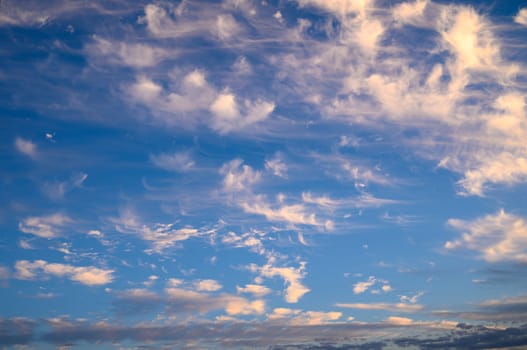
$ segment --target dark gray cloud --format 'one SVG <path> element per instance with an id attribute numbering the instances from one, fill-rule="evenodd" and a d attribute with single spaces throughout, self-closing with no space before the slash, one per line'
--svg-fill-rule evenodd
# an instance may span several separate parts
<path id="1" fill-rule="evenodd" d="M 107 322 L 92 323 L 81 321 L 63 320 L 59 322 L 51 321 L 36 321 L 25 319 L 0 319 L 0 345 L 6 345 L 48 343 L 59 346 L 87 343 L 92 344 L 117 343 L 129 341 L 155 349 L 168 347 L 189 348 L 263 348 L 275 350 L 286 349 L 318 350 L 331 349 L 380 349 L 387 348 L 454 349 L 484 349 L 493 348 L 500 349 L 519 346 L 527 346 L 527 324 L 520 326 L 503 329 L 467 324 L 460 324 L 455 328 L 437 328 L 429 324 L 398 326 L 385 323 L 374 323 L 366 324 L 358 323 L 292 326 L 275 322 L 210 322 L 170 325 L 154 325 L 118 326 Z"/>

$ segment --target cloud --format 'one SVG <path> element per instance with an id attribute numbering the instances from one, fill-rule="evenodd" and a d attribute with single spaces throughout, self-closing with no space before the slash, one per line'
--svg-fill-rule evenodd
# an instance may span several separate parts
<path id="1" fill-rule="evenodd" d="M 250 190 L 252 186 L 260 181 L 261 177 L 261 173 L 252 169 L 253 168 L 247 165 L 243 165 L 243 161 L 240 159 L 233 159 L 222 166 L 219 173 L 224 176 L 223 181 L 223 189 L 224 191 L 233 193 Z"/>
<path id="2" fill-rule="evenodd" d="M 336 312 L 304 311 L 301 310 L 285 308 L 275 308 L 272 313 L 267 315 L 268 319 L 275 322 L 280 321 L 296 326 L 301 325 L 312 325 L 310 326 L 327 324 L 339 320 L 342 316 L 342 312 Z"/>
<path id="3" fill-rule="evenodd" d="M 413 320 L 409 318 L 403 317 L 393 316 L 389 316 L 384 322 L 395 325 L 407 326 L 412 324 L 413 322 Z"/>
<path id="4" fill-rule="evenodd" d="M 234 94 L 228 91 L 224 91 L 217 96 L 210 106 L 210 110 L 213 115 L 212 124 L 212 128 L 222 134 L 246 128 L 262 121 L 268 118 L 275 108 L 275 103 L 259 99 L 252 101 L 245 99 L 242 104 L 238 103 L 237 98 Z"/>
<path id="5" fill-rule="evenodd" d="M 236 288 L 238 293 L 245 293 L 254 295 L 256 297 L 262 297 L 272 292 L 272 290 L 262 285 L 250 284 L 248 284 L 244 286 L 246 287 L 241 287 L 237 286 Z"/>
<path id="6" fill-rule="evenodd" d="M 492 323 L 499 323 L 503 322 L 508 323 L 512 322 L 523 323 L 527 316 L 527 296 L 523 295 L 518 296 L 510 297 L 506 297 L 499 299 L 486 300 L 477 304 L 472 304 L 470 309 L 459 311 L 436 311 L 432 313 L 435 316 L 473 321 L 482 321 Z"/>
<path id="7" fill-rule="evenodd" d="M 527 8 L 523 8 L 519 10 L 517 14 L 514 18 L 514 22 L 515 22 L 522 25 L 527 26 Z"/>
<path id="8" fill-rule="evenodd" d="M 287 178 L 287 174 L 288 168 L 286 163 L 284 162 L 283 157 L 280 153 L 276 153 L 273 158 L 269 159 L 265 161 L 265 169 L 269 171 L 274 175 L 283 178 Z"/>
<path id="9" fill-rule="evenodd" d="M 216 291 L 222 289 L 222 286 L 218 281 L 210 279 L 204 279 L 206 280 L 201 280 L 194 282 L 194 285 L 197 291 L 202 291 L 211 292 Z"/>
<path id="10" fill-rule="evenodd" d="M 36 144 L 35 144 L 29 140 L 24 139 L 18 136 L 15 140 L 15 147 L 17 151 L 29 157 L 34 158 L 36 157 L 37 153 L 37 148 Z"/>
<path id="11" fill-rule="evenodd" d="M 19 279 L 30 280 L 34 280 L 44 278 L 48 276 L 61 277 L 65 277 L 73 281 L 89 286 L 104 285 L 112 282 L 113 278 L 112 274 L 113 270 L 102 269 L 91 266 L 83 267 L 78 267 L 70 265 L 58 263 L 49 263 L 43 260 L 36 260 L 32 262 L 27 260 L 18 260 L 15 265 L 15 277 Z"/>
<path id="12" fill-rule="evenodd" d="M 69 192 L 75 188 L 80 188 L 85 181 L 89 176 L 85 173 L 80 172 L 73 175 L 69 179 L 65 181 L 49 183 L 50 182 L 44 183 L 43 188 L 44 193 L 51 199 L 60 199 L 64 198 L 65 194 Z"/>
<path id="13" fill-rule="evenodd" d="M 57 237 L 62 229 L 68 224 L 72 223 L 73 221 L 71 218 L 61 213 L 57 213 L 46 216 L 40 216 L 28 217 L 23 220 L 19 223 L 19 230 L 25 233 L 32 234 L 39 237 L 46 238 L 52 238 Z"/>
<path id="14" fill-rule="evenodd" d="M 384 280 L 377 279 L 375 276 L 370 276 L 367 281 L 359 282 L 358 281 L 355 285 L 354 283 L 353 290 L 354 294 L 360 294 L 364 293 L 372 287 L 377 284 L 382 284 L 381 289 L 382 292 L 387 293 L 391 291 L 392 291 L 392 287 L 390 286 L 388 281 Z M 371 293 L 376 294 L 381 292 L 378 290 L 373 290 Z"/>
<path id="15" fill-rule="evenodd" d="M 509 214 L 501 210 L 495 214 L 490 214 L 472 221 L 467 221 L 456 219 L 449 219 L 448 224 L 454 228 L 463 232 L 461 238 L 451 241 L 445 242 L 445 248 L 449 250 L 460 249 L 467 249 L 479 252 L 481 257 L 488 262 L 494 263 L 503 261 L 527 263 L 527 223 L 524 218 Z"/>
<path id="16" fill-rule="evenodd" d="M 134 234 L 151 244 L 153 252 L 160 253 L 164 250 L 175 246 L 178 242 L 185 241 L 191 238 L 197 238 L 210 235 L 214 232 L 212 230 L 202 231 L 189 226 L 179 228 L 175 228 L 173 223 L 168 224 L 158 223 L 151 225 L 144 224 L 139 221 L 139 217 L 130 210 L 123 210 L 120 217 L 112 220 L 117 231 L 123 233 Z"/>
<path id="17" fill-rule="evenodd" d="M 92 44 L 86 46 L 89 55 L 96 60 L 103 59 L 109 64 L 128 66 L 136 68 L 142 68 L 155 66 L 168 57 L 173 58 L 177 55 L 173 50 L 169 52 L 165 49 L 145 44 L 136 43 L 121 42 L 105 39 L 94 35 Z"/>
<path id="18" fill-rule="evenodd" d="M 262 300 L 257 300 L 251 301 L 242 297 L 228 294 L 212 295 L 206 293 L 202 293 L 191 290 L 179 288 L 167 288 L 165 292 L 168 298 L 168 304 L 169 310 L 176 312 L 177 311 L 189 312 L 196 311 L 204 313 L 216 310 L 223 310 L 229 315 L 241 315 L 262 314 L 265 310 L 265 302 Z"/>
<path id="19" fill-rule="evenodd" d="M 403 2 L 393 7 L 392 12 L 394 19 L 398 22 L 402 24 L 406 24 L 419 23 L 421 22 L 426 8 L 429 3 L 429 0 L 417 0 L 413 2 Z"/>
<path id="20" fill-rule="evenodd" d="M 9 1 L 5 1 L 0 4 L 0 26 L 19 26 L 26 27 L 37 26 L 41 26 L 47 23 L 49 19 L 49 15 L 44 12 L 31 10 L 22 6 L 17 6 Z"/>
<path id="21" fill-rule="evenodd" d="M 399 312 L 403 312 L 412 313 L 420 311 L 423 309 L 423 306 L 419 304 L 395 303 L 337 303 L 336 305 L 337 307 L 357 309 L 364 310 L 377 310 Z"/>
<path id="22" fill-rule="evenodd" d="M 194 168 L 195 164 L 189 151 L 182 151 L 169 154 L 165 153 L 150 156 L 150 160 L 151 160 L 153 164 L 162 169 L 171 171 L 180 172 L 185 172 L 190 170 Z"/>
<path id="23" fill-rule="evenodd" d="M 261 267 L 254 264 L 249 265 L 249 269 L 251 272 L 258 273 L 261 277 L 268 278 L 279 277 L 283 279 L 286 285 L 284 298 L 287 303 L 297 303 L 304 295 L 311 290 L 305 286 L 301 282 L 305 275 L 305 262 L 300 262 L 300 266 L 298 268 L 290 267 L 280 267 L 276 266 L 276 258 L 270 257 L 267 263 Z"/>
<path id="24" fill-rule="evenodd" d="M 266 217 L 266 219 L 272 222 L 284 222 L 293 224 L 297 224 L 317 226 L 324 226 L 324 224 L 318 221 L 315 214 L 308 212 L 306 207 L 302 204 L 278 205 L 273 208 L 266 200 L 264 196 L 259 195 L 254 197 L 249 201 L 243 202 L 241 205 L 243 209 L 246 213 L 253 214 L 262 215 Z"/>

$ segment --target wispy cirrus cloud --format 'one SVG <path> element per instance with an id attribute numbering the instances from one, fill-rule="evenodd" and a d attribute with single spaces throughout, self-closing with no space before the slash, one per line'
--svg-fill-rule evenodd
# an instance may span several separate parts
<path id="1" fill-rule="evenodd" d="M 334 305 L 342 308 L 347 308 L 364 310 L 368 310 L 391 311 L 398 312 L 413 313 L 418 312 L 424 309 L 424 306 L 420 304 L 396 303 L 338 303 Z"/>
<path id="2" fill-rule="evenodd" d="M 446 242 L 444 246 L 447 250 L 466 249 L 473 250 L 479 253 L 481 257 L 488 262 L 494 263 L 504 261 L 523 263 L 527 263 L 527 223 L 524 218 L 512 214 L 508 214 L 502 209 L 497 213 L 484 216 L 471 221 L 452 219 L 448 220 L 448 224 L 452 227 L 464 233 L 459 239 Z"/>

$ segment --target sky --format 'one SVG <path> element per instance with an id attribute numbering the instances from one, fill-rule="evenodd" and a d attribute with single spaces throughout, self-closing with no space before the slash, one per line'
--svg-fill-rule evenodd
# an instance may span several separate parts
<path id="1" fill-rule="evenodd" d="M 160 1 L 0 0 L 0 349 L 288 349 L 513 349 L 527 346 L 527 1 L 381 0 L 286 0 Z"/>

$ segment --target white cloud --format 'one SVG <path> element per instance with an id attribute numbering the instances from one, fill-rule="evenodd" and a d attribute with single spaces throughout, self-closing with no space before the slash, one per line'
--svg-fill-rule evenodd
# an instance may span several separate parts
<path id="1" fill-rule="evenodd" d="M 409 303 L 414 304 L 418 302 L 419 298 L 423 296 L 424 294 L 424 292 L 419 292 L 411 296 L 401 295 L 400 297 L 400 301 L 404 303 Z"/>
<path id="2" fill-rule="evenodd" d="M 424 13 L 426 8 L 429 3 L 429 0 L 417 0 L 413 2 L 404 2 L 397 5 L 392 9 L 394 19 L 398 22 L 404 24 L 408 24 L 421 23 Z"/>
<path id="3" fill-rule="evenodd" d="M 289 303 L 297 303 L 302 297 L 311 290 L 305 286 L 301 282 L 305 275 L 305 262 L 300 262 L 300 266 L 298 268 L 288 267 L 279 267 L 275 266 L 276 261 L 272 256 L 264 266 L 258 266 L 254 264 L 249 265 L 249 269 L 253 272 L 259 273 L 261 277 L 269 278 L 278 277 L 282 278 L 286 284 L 285 295 L 285 301 Z"/>
<path id="4" fill-rule="evenodd" d="M 17 151 L 23 154 L 32 158 L 36 157 L 37 153 L 37 147 L 34 143 L 29 140 L 24 139 L 18 136 L 15 140 L 15 147 Z"/>
<path id="5" fill-rule="evenodd" d="M 355 294 L 361 294 L 365 292 L 376 283 L 376 281 L 375 277 L 371 276 L 370 276 L 367 281 L 361 282 L 356 283 L 353 288 L 354 295 Z"/>
<path id="6" fill-rule="evenodd" d="M 180 151 L 182 152 L 169 153 L 171 154 L 163 153 L 155 155 L 150 155 L 150 159 L 153 164 L 162 169 L 172 171 L 179 172 L 183 172 L 191 170 L 195 165 L 195 163 L 189 151 Z"/>
<path id="7" fill-rule="evenodd" d="M 19 279 L 34 280 L 47 277 L 47 276 L 64 277 L 88 286 L 102 285 L 107 284 L 112 282 L 113 278 L 112 274 L 113 270 L 102 269 L 91 266 L 83 267 L 78 267 L 70 265 L 58 263 L 49 263 L 43 260 L 36 260 L 32 262 L 25 260 L 16 261 L 15 268 L 15 277 Z"/>
<path id="8" fill-rule="evenodd" d="M 227 14 L 217 16 L 216 27 L 214 32 L 220 39 L 225 41 L 237 36 L 242 30 L 240 25 L 232 15 Z"/>
<path id="9" fill-rule="evenodd" d="M 220 170 L 220 174 L 224 176 L 223 183 L 223 188 L 225 191 L 234 193 L 239 192 L 250 190 L 253 185 L 260 181 L 261 173 L 258 171 L 253 170 L 250 166 L 246 165 L 242 165 L 243 161 L 240 159 L 234 159 L 224 164 Z"/>
<path id="10" fill-rule="evenodd" d="M 522 25 L 527 26 L 527 8 L 523 8 L 521 9 L 520 9 L 514 19 L 515 22 Z"/>
<path id="11" fill-rule="evenodd" d="M 238 293 L 246 293 L 254 295 L 256 297 L 262 297 L 270 293 L 271 293 L 271 289 L 268 288 L 262 285 L 250 284 L 248 284 L 244 286 L 246 287 L 241 287 L 237 286 L 237 289 L 236 287 Z"/>
<path id="12" fill-rule="evenodd" d="M 178 242 L 185 241 L 191 238 L 196 238 L 206 236 L 208 236 L 214 232 L 210 230 L 202 231 L 189 226 L 178 228 L 174 228 L 174 224 L 165 224 L 159 223 L 151 225 L 148 225 L 140 223 L 139 217 L 130 210 L 123 210 L 120 217 L 112 220 L 115 224 L 115 227 L 118 232 L 135 234 L 145 241 L 150 242 L 152 249 L 148 251 L 160 253 L 164 250 L 175 246 Z"/>
<path id="13" fill-rule="evenodd" d="M 222 286 L 218 281 L 210 279 L 204 279 L 206 280 L 201 280 L 194 282 L 195 289 L 198 291 L 202 291 L 211 292 L 216 291 L 222 289 Z"/>
<path id="14" fill-rule="evenodd" d="M 284 162 L 283 157 L 280 153 L 276 153 L 274 157 L 265 161 L 265 169 L 273 173 L 273 175 L 284 178 L 287 178 L 287 174 L 288 168 L 286 163 Z"/>
<path id="15" fill-rule="evenodd" d="M 40 216 L 28 217 L 23 220 L 19 223 L 19 230 L 25 233 L 32 234 L 39 237 L 46 238 L 52 238 L 58 236 L 61 230 L 64 226 L 73 222 L 73 220 L 67 216 L 61 213 L 56 213 L 51 215 L 45 216 Z"/>
<path id="16" fill-rule="evenodd" d="M 268 220 L 274 222 L 284 222 L 293 224 L 297 224 L 317 226 L 324 226 L 324 224 L 318 221 L 315 214 L 308 212 L 303 204 L 279 205 L 274 208 L 268 203 L 266 202 L 265 197 L 258 195 L 260 196 L 255 196 L 249 201 L 242 203 L 242 207 L 245 212 L 251 214 L 263 215 Z"/>
<path id="17" fill-rule="evenodd" d="M 174 51 L 169 52 L 164 49 L 145 44 L 121 42 L 104 39 L 94 35 L 94 40 L 93 44 L 87 46 L 88 53 L 95 59 L 103 57 L 109 64 L 122 65 L 138 68 L 151 67 L 157 64 L 167 57 L 174 58 L 176 54 Z"/>
<path id="18" fill-rule="evenodd" d="M 378 279 L 374 276 L 369 276 L 368 280 L 354 284 L 353 289 L 354 294 L 360 294 L 364 293 L 370 289 L 375 285 L 382 284 L 380 290 L 372 290 L 371 293 L 374 294 L 379 294 L 381 291 L 385 293 L 391 292 L 394 289 L 390 285 L 388 281 L 380 279 Z"/>
<path id="19" fill-rule="evenodd" d="M 479 252 L 482 258 L 489 262 L 496 263 L 494 262 L 509 261 L 523 263 L 527 263 L 527 223 L 525 219 L 505 212 L 501 209 L 498 213 L 489 215 L 470 221 L 455 219 L 448 220 L 448 224 L 464 234 L 458 239 L 444 243 L 447 250 L 459 249 L 467 249 Z"/>
<path id="20" fill-rule="evenodd" d="M 338 307 L 365 310 L 393 311 L 396 312 L 405 312 L 410 313 L 417 312 L 423 309 L 423 306 L 419 304 L 394 303 L 393 303 L 337 303 L 336 306 Z"/>
<path id="21" fill-rule="evenodd" d="M 232 93 L 228 91 L 224 91 L 218 95 L 211 105 L 210 110 L 213 115 L 212 124 L 212 128 L 222 134 L 228 133 L 233 131 L 240 130 L 258 123 L 268 118 L 275 108 L 275 103 L 259 99 L 252 101 L 245 99 L 242 104 L 237 103 L 238 98 Z"/>

